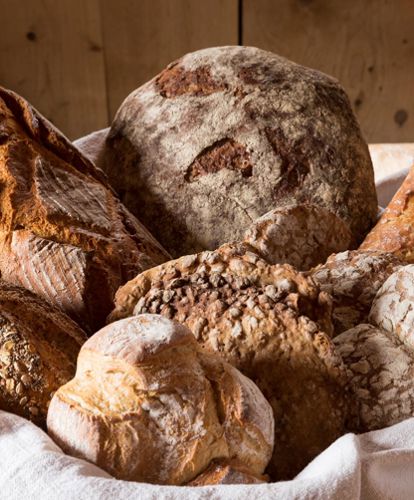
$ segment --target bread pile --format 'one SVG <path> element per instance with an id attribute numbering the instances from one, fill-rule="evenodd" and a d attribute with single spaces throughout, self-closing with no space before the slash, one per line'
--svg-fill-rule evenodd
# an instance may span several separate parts
<path id="1" fill-rule="evenodd" d="M 343 433 L 378 429 L 414 415 L 414 368 L 412 235 L 414 222 L 411 199 L 414 168 L 374 228 L 378 212 L 371 160 L 346 94 L 334 79 L 258 49 L 246 47 L 221 47 L 188 54 L 131 94 L 122 104 L 109 131 L 101 131 L 78 142 L 79 151 L 25 101 L 11 92 L 0 89 L 0 210 L 0 408 L 20 414 L 44 426 L 65 452 L 97 464 L 116 478 L 172 485 L 251 484 L 292 478 Z"/>

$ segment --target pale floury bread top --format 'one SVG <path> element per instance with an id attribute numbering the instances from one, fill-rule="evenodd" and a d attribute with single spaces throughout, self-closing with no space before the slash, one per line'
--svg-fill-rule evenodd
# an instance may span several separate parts
<path id="1" fill-rule="evenodd" d="M 188 329 L 178 323 L 157 315 L 145 314 L 113 323 L 98 332 L 86 343 L 80 353 L 75 378 L 58 390 L 52 400 L 48 415 L 48 432 L 65 452 L 91 461 L 117 478 L 163 484 L 184 484 L 192 480 L 207 468 L 213 459 L 229 459 L 241 464 L 244 471 L 258 477 L 263 473 L 272 454 L 274 425 L 271 407 L 255 384 L 215 354 L 204 353 Z"/>
<path id="2" fill-rule="evenodd" d="M 317 71 L 300 66 L 274 54 L 252 47 L 229 46 L 207 49 L 188 54 L 170 65 L 155 78 L 132 93 L 121 106 L 113 122 L 106 143 L 105 168 L 113 185 L 129 209 L 136 214 L 174 256 L 215 248 L 225 242 L 239 240 L 254 220 L 280 205 L 300 203 L 311 203 L 329 210 L 344 220 L 356 240 L 362 239 L 376 219 L 377 204 L 371 160 L 346 94 L 337 81 Z"/>

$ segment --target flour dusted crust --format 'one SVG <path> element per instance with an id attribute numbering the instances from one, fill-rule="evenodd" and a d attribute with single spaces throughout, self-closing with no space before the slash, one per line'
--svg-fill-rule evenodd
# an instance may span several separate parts
<path id="1" fill-rule="evenodd" d="M 364 432 L 391 426 L 414 415 L 414 352 L 402 344 L 396 336 L 377 327 L 367 324 L 362 324 L 335 337 L 334 342 L 346 365 L 348 370 L 354 407 L 353 416 L 349 423 L 351 431 Z"/>
<path id="2" fill-rule="evenodd" d="M 218 356 L 202 352 L 190 331 L 178 323 L 157 315 L 146 314 L 116 322 L 106 327 L 89 339 L 80 352 L 75 378 L 58 390 L 52 400 L 48 415 L 48 432 L 65 452 L 91 461 L 117 478 L 161 484 L 186 484 L 207 469 L 213 459 L 225 459 L 238 462 L 253 476 L 261 476 L 272 454 L 274 425 L 271 408 L 257 387 L 248 379 Z"/>
<path id="3" fill-rule="evenodd" d="M 102 168 L 104 159 L 105 141 L 110 128 L 106 128 L 91 133 L 73 142 L 73 145 L 87 158 L 98 168 Z"/>
<path id="4" fill-rule="evenodd" d="M 376 225 L 366 237 L 360 248 L 363 250 L 378 250 L 392 252 L 402 260 L 408 263 L 414 263 L 414 165 L 387 207 Z"/>
<path id="5" fill-rule="evenodd" d="M 240 240 L 246 230 L 255 220 L 271 210 L 286 204 L 309 203 L 328 209 L 350 226 L 353 238 L 361 240 L 376 219 L 377 205 L 372 166 L 368 151 L 346 95 L 336 80 L 316 71 L 298 65 L 271 53 L 252 47 L 217 47 L 188 54 L 170 65 L 155 78 L 132 93 L 118 110 L 106 142 L 105 168 L 111 182 L 129 209 L 140 218 L 174 257 L 207 249 L 213 249 L 226 242 Z"/>
<path id="6" fill-rule="evenodd" d="M 329 257 L 325 264 L 318 266 L 309 273 L 322 290 L 330 294 L 333 299 L 333 320 L 335 328 L 335 333 L 340 333 L 362 323 L 367 322 L 369 312 L 376 293 L 387 278 L 402 265 L 401 261 L 393 254 L 380 251 L 359 251 L 346 251 Z"/>
<path id="7" fill-rule="evenodd" d="M 329 255 L 345 250 L 353 246 L 353 239 L 349 226 L 337 216 L 325 209 L 314 205 L 291 205 L 277 208 L 264 215 L 254 222 L 245 234 L 244 241 L 253 246 L 258 253 L 270 264 L 281 263 L 288 263 L 300 270 L 306 271 L 320 263 L 325 262 Z"/>
<path id="8" fill-rule="evenodd" d="M 118 287 L 137 273 L 167 259 L 168 255 L 148 232 L 117 199 L 101 171 L 82 155 L 49 123 L 23 99 L 12 92 L 0 88 L 0 182 L 2 186 L 2 195 L 0 199 L 0 272 L 4 280 L 25 287 L 59 307 L 89 331 L 93 331 L 101 325 L 112 307 L 114 294 Z"/>
<path id="9" fill-rule="evenodd" d="M 414 350 L 414 265 L 408 265 L 400 268 L 387 279 L 379 290 L 373 302 L 369 317 L 369 322 L 391 333 L 410 348 Z"/>
<path id="10" fill-rule="evenodd" d="M 223 484 L 259 484 L 267 482 L 267 478 L 264 476 L 255 476 L 242 464 L 232 461 L 216 460 L 211 463 L 209 467 L 187 485 L 190 486 L 199 486 Z"/>
<path id="11" fill-rule="evenodd" d="M 59 387 L 69 381 L 75 373 L 76 359 L 81 346 L 86 339 L 86 335 L 76 324 L 60 311 L 26 290 L 0 281 L 0 409 L 14 413 L 29 419 L 41 426 L 45 426 L 47 410 L 52 395 Z"/>
<path id="12" fill-rule="evenodd" d="M 117 292 L 116 307 L 109 320 L 146 312 L 163 314 L 188 326 L 205 350 L 218 353 L 255 382 L 271 404 L 275 415 L 275 448 L 268 471 L 273 480 L 294 477 L 305 465 L 343 432 L 346 413 L 345 373 L 340 357 L 336 354 L 329 335 L 332 330 L 329 296 L 319 290 L 311 280 L 288 265 L 270 265 L 249 250 L 248 245 L 224 245 L 216 251 L 183 257 L 142 273 Z"/>

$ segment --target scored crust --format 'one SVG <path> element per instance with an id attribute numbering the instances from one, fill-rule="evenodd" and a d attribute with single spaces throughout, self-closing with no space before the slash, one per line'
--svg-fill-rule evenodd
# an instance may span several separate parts
<path id="1" fill-rule="evenodd" d="M 311 280 L 287 265 L 269 265 L 249 250 L 245 244 L 224 245 L 216 251 L 187 256 L 146 271 L 120 289 L 116 297 L 116 307 L 109 320 L 144 312 L 159 313 L 187 325 L 204 349 L 218 353 L 255 382 L 272 405 L 276 421 L 275 449 L 268 471 L 273 480 L 292 478 L 313 458 L 343 432 L 346 410 L 345 371 L 329 337 L 332 330 L 329 296 L 319 290 Z"/>
<path id="2" fill-rule="evenodd" d="M 91 333 L 102 325 L 113 304 L 113 297 L 117 288 L 137 273 L 167 259 L 168 255 L 149 233 L 122 205 L 107 182 L 104 174 L 85 157 L 57 130 L 21 97 L 0 87 L 0 180 L 2 187 L 0 202 L 0 271 L 3 279 L 32 291 L 60 308 Z"/>
<path id="3" fill-rule="evenodd" d="M 117 478 L 161 484 L 186 484 L 207 468 L 212 460 L 220 458 L 239 461 L 253 476 L 262 474 L 272 454 L 274 425 L 271 408 L 257 387 L 234 368 L 215 355 L 203 353 L 188 329 L 163 317 L 148 314 L 122 320 L 106 327 L 89 340 L 81 350 L 75 378 L 57 391 L 52 400 L 48 416 L 48 432 L 65 452 L 91 461 L 104 469 Z"/>
<path id="4" fill-rule="evenodd" d="M 309 273 L 322 290 L 330 294 L 333 299 L 333 320 L 336 334 L 340 333 L 367 321 L 369 312 L 376 293 L 387 278 L 402 265 L 401 261 L 393 254 L 380 251 L 358 251 L 347 251 L 330 256 L 326 262 L 312 270 Z"/>
<path id="5" fill-rule="evenodd" d="M 0 408 L 27 418 L 44 427 L 46 422 L 47 407 L 54 392 L 74 376 L 76 365 L 76 359 L 81 346 L 86 339 L 85 333 L 63 313 L 26 290 L 0 281 Z"/>

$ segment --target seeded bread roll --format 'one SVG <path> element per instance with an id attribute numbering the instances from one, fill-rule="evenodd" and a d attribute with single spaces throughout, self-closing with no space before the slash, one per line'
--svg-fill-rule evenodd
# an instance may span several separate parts
<path id="1" fill-rule="evenodd" d="M 408 265 L 400 268 L 387 279 L 379 290 L 373 302 L 369 317 L 369 322 L 389 332 L 396 337 L 409 348 L 414 350 L 414 313 L 413 309 L 414 297 L 414 265 Z"/>
<path id="2" fill-rule="evenodd" d="M 391 426 L 407 418 L 414 416 L 414 352 L 403 345 L 396 336 L 369 324 L 362 324 L 335 337 L 334 342 L 348 369 L 353 406 L 353 413 L 349 423 L 350 430 L 357 432 L 364 432 Z"/>
<path id="3" fill-rule="evenodd" d="M 0 203 L 0 272 L 4 280 L 31 290 L 60 308 L 90 332 L 101 326 L 113 306 L 113 297 L 117 288 L 137 273 L 167 259 L 168 255 L 149 233 L 127 210 L 119 201 L 108 184 L 103 173 L 81 154 L 48 122 L 21 97 L 0 87 L 0 181 L 2 188 Z"/>
<path id="4" fill-rule="evenodd" d="M 329 257 L 325 264 L 318 266 L 309 273 L 322 290 L 330 294 L 333 299 L 333 320 L 336 334 L 340 333 L 368 321 L 368 315 L 376 293 L 387 278 L 402 265 L 401 261 L 394 254 L 378 251 L 359 251 L 346 251 Z"/>
<path id="5" fill-rule="evenodd" d="M 137 215 L 174 257 L 215 248 L 228 241 L 240 241 L 248 227 L 259 217 L 278 207 L 291 204 L 308 203 L 327 209 L 349 225 L 353 238 L 360 242 L 377 218 L 377 201 L 371 160 L 347 96 L 337 81 L 317 71 L 300 66 L 274 54 L 252 47 L 229 46 L 207 49 L 188 54 L 171 64 L 152 80 L 133 92 L 119 108 L 106 141 L 105 168 L 111 182 L 128 208 Z"/>
<path id="6" fill-rule="evenodd" d="M 269 264 L 288 263 L 300 270 L 305 271 L 325 261 L 330 254 L 349 249 L 354 243 L 350 229 L 340 218 L 322 207 L 307 205 L 291 205 L 278 208 L 269 212 L 253 223 L 244 236 L 244 241 L 253 246 L 260 256 L 264 258 Z"/>
<path id="7" fill-rule="evenodd" d="M 239 463 L 235 462 L 231 462 L 220 460 L 212 462 L 208 468 L 188 484 L 190 486 L 200 486 L 222 484 L 258 484 L 267 482 L 265 476 L 254 476 L 246 467 Z"/>
<path id="8" fill-rule="evenodd" d="M 69 381 L 75 373 L 76 359 L 81 346 L 86 339 L 86 335 L 76 324 L 60 311 L 26 290 L 0 281 L 0 409 L 14 413 L 29 419 L 41 426 L 45 427 L 47 410 L 52 395 L 59 387 Z"/>
<path id="9" fill-rule="evenodd" d="M 202 352 L 190 331 L 186 327 L 161 316 L 147 314 L 122 320 L 105 327 L 87 341 L 81 350 L 75 378 L 59 389 L 53 397 L 49 410 L 47 423 L 49 434 L 65 452 L 92 462 L 119 479 L 178 485 L 188 483 L 208 467 L 212 460 L 219 458 L 239 461 L 252 476 L 262 474 L 272 454 L 274 426 L 271 408 L 257 387 L 248 379 L 218 356 Z"/>
<path id="10" fill-rule="evenodd" d="M 116 307 L 110 319 L 145 312 L 158 313 L 177 320 L 187 325 L 205 350 L 218 353 L 256 383 L 272 406 L 275 418 L 275 450 L 267 471 L 273 480 L 292 478 L 314 457 L 343 433 L 346 414 L 345 370 L 329 337 L 332 328 L 330 296 L 319 290 L 311 280 L 287 265 L 269 265 L 243 245 L 223 245 L 217 251 L 182 257 L 142 273 L 119 290 L 116 297 Z"/>

